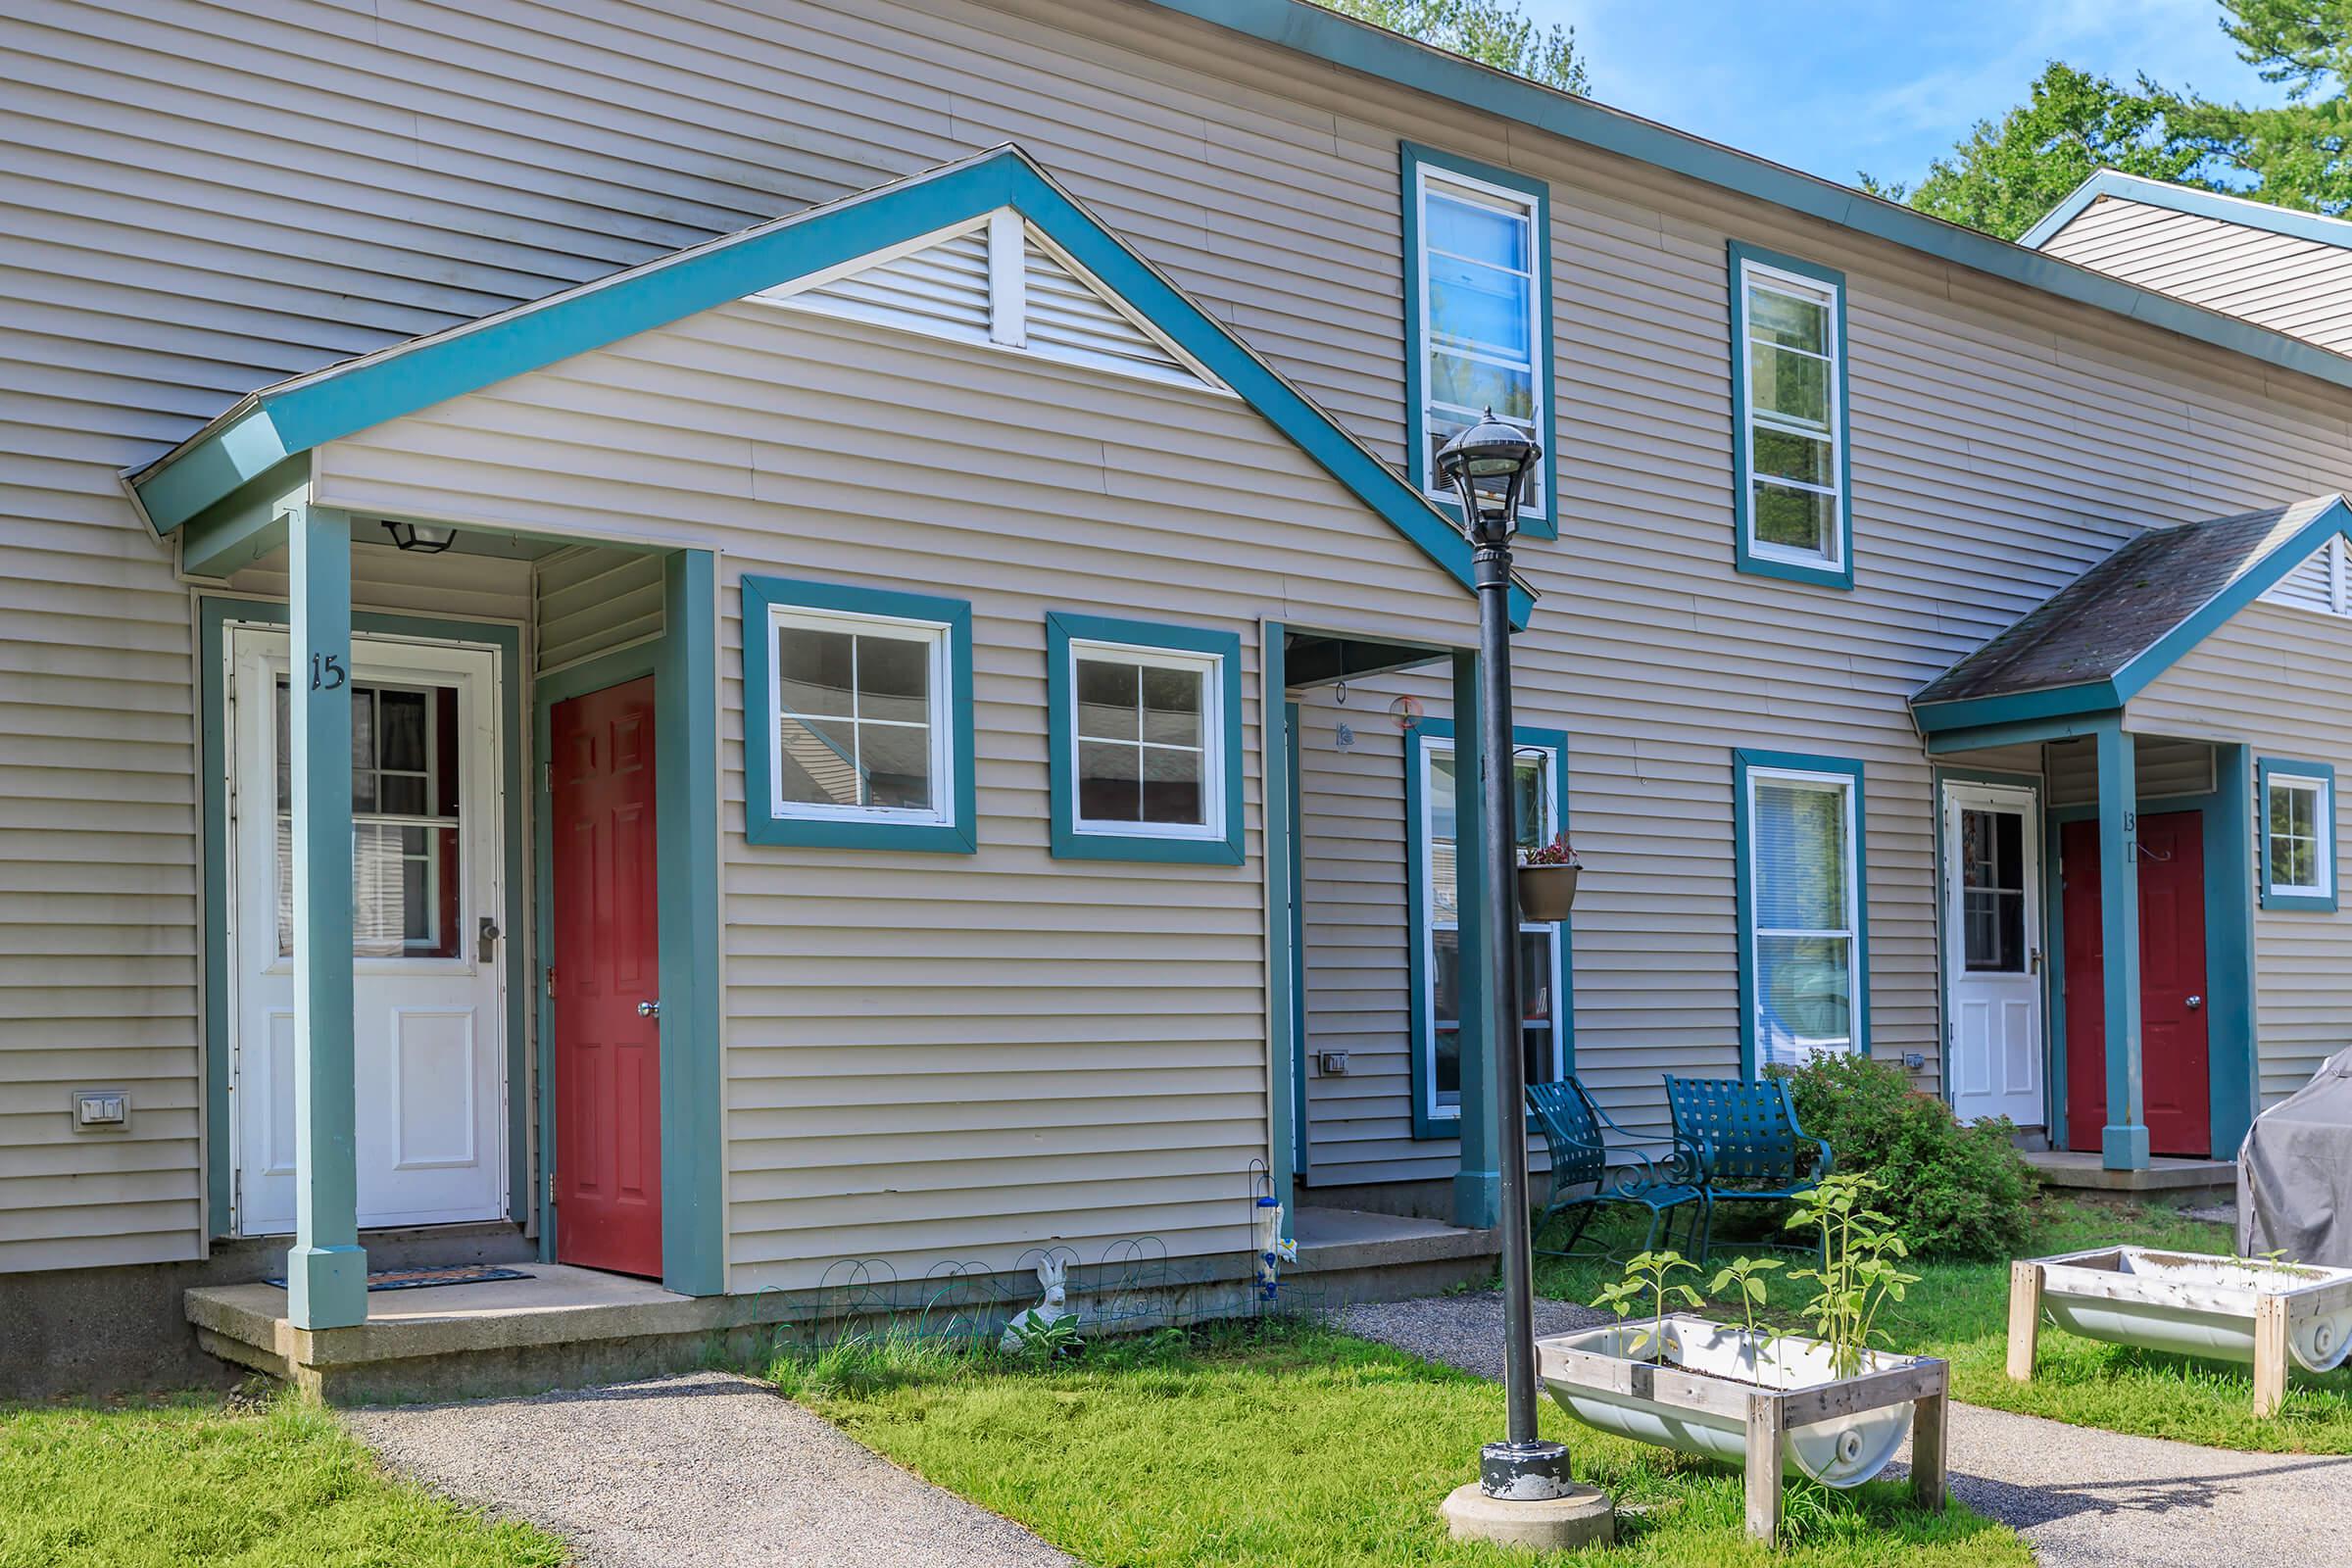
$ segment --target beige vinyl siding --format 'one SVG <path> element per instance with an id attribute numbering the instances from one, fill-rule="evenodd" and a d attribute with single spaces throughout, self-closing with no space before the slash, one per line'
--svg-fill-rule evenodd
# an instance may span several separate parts
<path id="1" fill-rule="evenodd" d="M 537 632 L 537 673 L 541 675 L 661 636 L 663 626 L 663 564 L 660 555 L 619 553 L 609 549 L 567 548 L 538 562 L 532 577 Z"/>
<path id="2" fill-rule="evenodd" d="M 2352 349 L 2352 249 L 2201 215 L 2182 213 L 2124 198 L 2103 195 L 2041 245 L 2042 252 L 2342 352 Z M 2347 245 L 2352 245 L 2352 224 L 2344 224 Z"/>
<path id="3" fill-rule="evenodd" d="M 528 562 L 456 553 L 404 552 L 387 544 L 355 542 L 352 551 L 352 601 L 355 612 L 526 622 L 532 612 Z M 286 555 L 281 548 L 235 574 L 227 582 L 228 591 L 283 601 L 288 593 Z"/>
<path id="4" fill-rule="evenodd" d="M 2342 781 L 2352 774 L 2352 620 L 2259 601 L 2238 612 L 2129 703 L 2126 723 L 2135 731 L 2246 742 L 2253 761 L 2265 757 L 2331 764 Z M 2255 909 L 2256 1017 L 2261 1102 L 2266 1107 L 2303 1085 L 2328 1055 L 2352 1044 L 2352 901 L 2336 911 Z M 2336 875 L 2340 887 L 2352 817 L 2339 787 L 2335 795 Z"/>
<path id="5" fill-rule="evenodd" d="M 334 505 L 596 533 L 657 531 L 721 550 L 727 1194 L 730 1289 L 807 1286 L 844 1257 L 884 1257 L 905 1274 L 949 1257 L 1011 1266 L 1030 1247 L 1067 1243 L 1092 1261 L 1112 1242 L 1152 1235 L 1181 1256 L 1246 1245 L 1250 1162 L 1265 1152 L 1267 1107 L 1258 618 L 1378 620 L 1400 634 L 1442 631 L 1469 598 L 1238 401 L 801 313 L 739 303 L 394 422 L 323 450 L 316 486 Z M 744 571 L 947 594 L 974 604 L 979 853 L 967 857 L 755 847 L 743 838 L 742 740 L 768 720 L 743 713 L 737 582 Z M 1235 632 L 1243 640 L 1247 865 L 1241 868 L 1054 860 L 1048 852 L 1045 613 L 1059 607 Z"/>
<path id="6" fill-rule="evenodd" d="M 2146 801 L 2202 795 L 2215 789 L 2215 755 L 2208 743 L 2154 733 L 2135 736 L 2134 757 L 2135 799 Z M 2044 751 L 2049 806 L 2056 807 L 2094 805 L 2098 799 L 2094 744 L 2086 738 L 2048 746 Z"/>

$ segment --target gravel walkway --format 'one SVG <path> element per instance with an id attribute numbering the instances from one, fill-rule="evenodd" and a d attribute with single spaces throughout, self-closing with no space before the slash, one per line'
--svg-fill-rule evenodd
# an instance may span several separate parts
<path id="1" fill-rule="evenodd" d="M 344 1412 L 351 1430 L 394 1468 L 435 1491 L 550 1528 L 572 1545 L 583 1568 L 863 1568 L 875 1564 L 969 1564 L 989 1568 L 1068 1568 L 1074 1561 L 1032 1534 L 884 1460 L 759 1382 L 724 1374 L 702 1373 L 608 1388 L 460 1404 L 404 1406 Z"/>
<path id="2" fill-rule="evenodd" d="M 1953 1406 L 1950 1465 L 1954 1493 L 1972 1507 L 2020 1529 L 2048 1568 L 2313 1568 L 2343 1563 L 2352 1534 L 2352 1458 L 2245 1453 L 2116 1434 L 1966 1405 Z M 1494 1292 L 1345 1308 L 1340 1321 L 1348 1332 L 1488 1377 L 1500 1377 L 1501 1300 Z M 1608 1319 L 1591 1308 L 1538 1300 L 1538 1333 L 1550 1334 Z"/>

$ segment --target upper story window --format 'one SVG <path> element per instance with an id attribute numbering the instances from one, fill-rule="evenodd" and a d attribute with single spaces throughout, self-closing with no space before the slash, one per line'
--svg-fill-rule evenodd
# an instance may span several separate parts
<path id="1" fill-rule="evenodd" d="M 2337 906 L 2335 879 L 2335 809 L 2332 767 L 2328 764 L 2263 759 L 2259 766 L 2263 847 L 2262 901 L 2264 908 L 2334 910 Z"/>
<path id="2" fill-rule="evenodd" d="M 1460 1113 L 1463 986 L 1455 746 L 1450 723 L 1427 720 L 1406 738 L 1407 805 L 1413 839 L 1408 849 L 1414 947 L 1411 952 L 1413 1071 L 1416 1136 L 1455 1137 Z M 1526 920 L 1518 932 L 1521 1001 L 1517 1017 L 1527 1082 L 1554 1082 L 1568 1069 L 1572 1024 L 1566 999 L 1568 963 L 1564 926 Z M 1564 825 L 1566 739 L 1557 731 L 1517 728 L 1513 769 L 1514 836 L 1522 851 L 1551 841 Z"/>
<path id="3" fill-rule="evenodd" d="M 1057 612 L 1048 616 L 1049 730 L 1052 755 L 1052 848 L 1055 857 L 1242 864 L 1240 640 L 1230 633 Z"/>
<path id="4" fill-rule="evenodd" d="M 1861 846 L 1861 764 L 1835 759 L 1740 752 L 1735 757 L 1736 812 L 1743 1056 L 1749 1073 L 1771 1064 L 1798 1065 L 1821 1052 L 1867 1051 L 1866 921 Z"/>
<path id="5" fill-rule="evenodd" d="M 1735 243 L 1730 247 L 1738 566 L 1744 571 L 1844 587 L 1852 584 L 1843 274 Z"/>
<path id="6" fill-rule="evenodd" d="M 961 851 L 974 848 L 973 821 L 970 610 L 966 603 L 926 596 L 749 576 L 743 579 L 748 838 L 754 843 Z"/>
<path id="7" fill-rule="evenodd" d="M 1554 538 L 1550 324 L 1546 186 L 1522 175 L 1408 144 L 1402 150 L 1408 348 L 1408 465 L 1412 480 L 1450 514 L 1459 510 L 1450 495 L 1437 488 L 1434 456 L 1450 437 L 1477 421 L 1486 411 L 1527 429 L 1545 449 L 1545 474 L 1522 512 L 1523 531 Z"/>

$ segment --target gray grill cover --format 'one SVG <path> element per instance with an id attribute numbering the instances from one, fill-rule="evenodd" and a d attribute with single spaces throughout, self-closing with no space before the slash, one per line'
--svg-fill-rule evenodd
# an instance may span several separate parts
<path id="1" fill-rule="evenodd" d="M 2332 1056 L 2306 1086 L 2256 1119 L 2238 1156 L 2238 1252 L 2246 1257 L 2280 1251 L 2287 1260 L 2317 1265 L 2352 1266 L 2352 1049 Z"/>

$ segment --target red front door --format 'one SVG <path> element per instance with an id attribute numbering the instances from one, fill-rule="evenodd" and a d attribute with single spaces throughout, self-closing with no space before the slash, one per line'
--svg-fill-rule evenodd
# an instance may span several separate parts
<path id="1" fill-rule="evenodd" d="M 556 1233 L 558 1260 L 594 1268 L 658 1277 L 662 1273 L 659 1023 L 639 1006 L 659 999 L 653 680 L 649 677 L 557 704 L 551 711 L 553 966 Z"/>
<path id="2" fill-rule="evenodd" d="M 2207 980 L 2202 817 L 2192 810 L 2138 817 L 2143 1092 L 2152 1152 L 2204 1158 L 2211 1155 L 2209 1044 L 2204 1000 Z M 2103 955 L 2097 823 L 2078 820 L 2062 827 L 2068 1130 L 2072 1148 L 2097 1151 L 2107 1117 Z"/>

